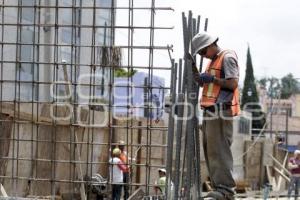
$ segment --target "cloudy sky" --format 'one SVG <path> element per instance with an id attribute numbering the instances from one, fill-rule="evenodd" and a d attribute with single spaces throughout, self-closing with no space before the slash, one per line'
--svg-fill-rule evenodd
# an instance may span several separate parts
<path id="1" fill-rule="evenodd" d="M 241 84 L 245 73 L 246 54 L 248 43 L 250 46 L 255 76 L 259 78 L 266 76 L 282 77 L 288 73 L 292 73 L 295 77 L 300 78 L 300 51 L 300 0 L 288 0 L 284 1 L 280 0 L 213 0 L 156 0 L 157 6 L 170 6 L 174 8 L 176 12 L 164 12 L 164 14 L 156 13 L 156 24 L 166 26 L 175 26 L 174 30 L 163 33 L 157 33 L 155 36 L 157 41 L 161 43 L 170 44 L 174 44 L 174 51 L 172 56 L 177 59 L 183 55 L 182 28 L 181 13 L 185 11 L 186 15 L 190 9 L 195 16 L 200 15 L 209 19 L 208 32 L 213 34 L 219 36 L 219 45 L 224 48 L 232 49 L 236 51 L 239 57 L 239 62 L 241 74 Z M 135 2 L 149 2 L 149 0 L 136 0 Z"/>

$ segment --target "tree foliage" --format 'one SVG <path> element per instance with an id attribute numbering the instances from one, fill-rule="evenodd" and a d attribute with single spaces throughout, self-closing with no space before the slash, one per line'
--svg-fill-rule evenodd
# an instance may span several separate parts
<path id="1" fill-rule="evenodd" d="M 122 68 L 119 68 L 115 69 L 115 77 L 130 77 L 134 75 L 137 71 L 138 70 L 133 70 L 133 69 L 129 71 L 126 70 Z"/>
<path id="2" fill-rule="evenodd" d="M 247 54 L 246 69 L 246 73 L 244 82 L 244 86 L 242 92 L 242 102 L 241 100 L 242 109 L 248 103 L 257 103 L 259 102 L 258 95 L 257 93 L 255 80 L 253 70 L 252 60 L 250 51 L 250 47 L 248 47 Z"/>
<path id="3" fill-rule="evenodd" d="M 299 87 L 299 82 L 295 79 L 291 73 L 288 74 L 280 79 L 273 77 L 269 78 L 265 77 L 259 80 L 258 82 L 260 85 L 262 87 L 266 89 L 268 97 L 279 98 L 283 99 L 287 99 L 292 95 L 300 92 Z"/>
<path id="4" fill-rule="evenodd" d="M 252 61 L 250 50 L 248 46 L 247 55 L 246 68 L 246 72 L 242 94 L 242 100 L 241 104 L 243 109 L 251 112 L 253 120 L 252 121 L 252 134 L 259 134 L 261 129 L 263 128 L 265 122 L 265 118 L 261 109 L 261 107 L 259 104 L 259 100 L 257 91 L 256 86 L 256 82 L 254 76 Z"/>
<path id="5" fill-rule="evenodd" d="M 298 81 L 293 77 L 294 76 L 290 73 L 285 76 L 281 78 L 281 91 L 280 89 L 281 94 L 281 98 L 284 99 L 288 99 L 291 95 L 299 92 L 298 83 Z"/>

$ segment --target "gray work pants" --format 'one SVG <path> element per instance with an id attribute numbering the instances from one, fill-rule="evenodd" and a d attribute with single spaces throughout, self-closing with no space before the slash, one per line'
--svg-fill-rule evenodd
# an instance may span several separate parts
<path id="1" fill-rule="evenodd" d="M 225 119 L 218 114 L 214 114 L 214 119 L 206 119 L 212 117 L 212 114 L 206 111 L 204 112 L 203 131 L 203 145 L 205 158 L 208 170 L 212 185 L 214 189 L 225 189 L 233 192 L 231 189 L 235 186 L 235 182 L 232 175 L 233 167 L 233 160 L 232 153 L 230 147 L 232 143 L 233 131 L 233 118 Z"/>

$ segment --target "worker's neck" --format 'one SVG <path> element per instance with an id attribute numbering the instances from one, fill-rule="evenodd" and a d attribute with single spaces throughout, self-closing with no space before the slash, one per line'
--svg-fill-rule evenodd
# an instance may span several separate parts
<path id="1" fill-rule="evenodd" d="M 219 54 L 222 50 L 219 46 L 214 46 L 214 54 L 212 58 L 212 60 L 216 59 L 217 58 Z"/>

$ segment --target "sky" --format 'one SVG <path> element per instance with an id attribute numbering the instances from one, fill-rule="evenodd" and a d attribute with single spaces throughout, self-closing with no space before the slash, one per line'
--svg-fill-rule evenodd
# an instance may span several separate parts
<path id="1" fill-rule="evenodd" d="M 157 6 L 169 6 L 174 8 L 175 12 L 165 11 L 156 13 L 156 25 L 160 26 L 174 26 L 173 30 L 162 32 L 157 31 L 155 36 L 157 43 L 163 46 L 169 44 L 174 46 L 172 56 L 177 60 L 183 56 L 182 25 L 181 13 L 185 12 L 187 16 L 189 9 L 193 12 L 194 17 L 200 14 L 202 18 L 208 18 L 208 32 L 219 37 L 219 46 L 224 49 L 231 49 L 236 51 L 239 58 L 240 74 L 240 83 L 242 84 L 244 79 L 245 73 L 246 55 L 249 44 L 251 53 L 255 78 L 270 77 L 272 76 L 280 78 L 291 72 L 296 78 L 300 78 L 300 67 L 298 66 L 300 62 L 300 58 L 298 50 L 300 49 L 300 42 L 299 38 L 300 34 L 300 0 L 238 0 L 173 0 L 155 0 Z M 163 59 L 168 60 L 166 54 L 161 53 L 161 59 L 156 57 L 159 63 L 164 63 Z M 133 2 L 142 5 L 150 0 L 137 0 Z M 136 21 L 140 20 L 142 24 L 146 23 L 143 19 L 147 18 L 146 14 L 145 17 L 136 17 Z M 142 36 L 139 40 L 143 41 Z"/>

